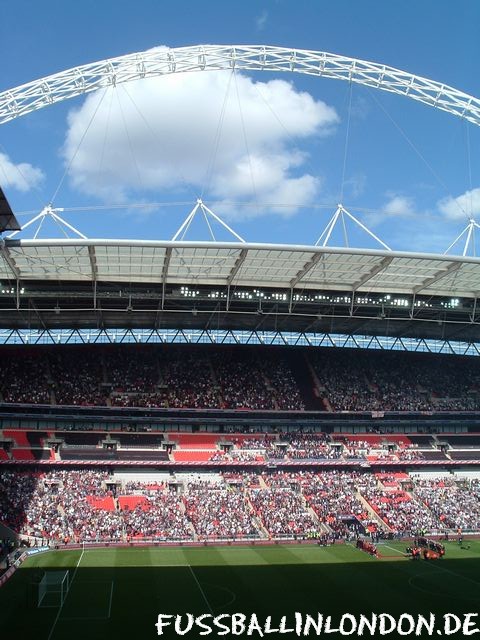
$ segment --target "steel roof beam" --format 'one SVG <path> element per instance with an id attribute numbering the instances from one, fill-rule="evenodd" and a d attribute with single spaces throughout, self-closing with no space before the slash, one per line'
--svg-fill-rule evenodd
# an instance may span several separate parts
<path id="1" fill-rule="evenodd" d="M 238 273 L 244 262 L 248 254 L 248 249 L 242 249 L 239 254 L 233 266 L 227 279 L 227 285 L 230 286 Z"/>
<path id="2" fill-rule="evenodd" d="M 161 307 L 162 311 L 164 309 L 165 293 L 166 281 L 167 279 L 169 266 L 172 254 L 173 249 L 169 246 L 166 250 L 165 255 L 164 262 L 162 270 L 162 288 Z"/>
<path id="3" fill-rule="evenodd" d="M 290 289 L 294 289 L 297 285 L 317 264 L 321 259 L 323 255 L 322 253 L 315 253 L 298 273 L 295 276 L 289 283 Z"/>
<path id="4" fill-rule="evenodd" d="M 419 285 L 415 286 L 412 291 L 415 295 L 424 290 L 428 287 L 442 279 L 447 276 L 457 271 L 461 266 L 462 262 L 452 262 L 447 269 L 441 270 L 429 278 Z"/>
<path id="5" fill-rule="evenodd" d="M 93 306 L 95 310 L 97 307 L 97 283 L 98 269 L 96 259 L 95 248 L 91 244 L 88 248 L 89 259 L 90 261 L 92 281 L 93 291 Z"/>
<path id="6" fill-rule="evenodd" d="M 355 292 L 362 286 L 367 282 L 373 278 L 382 271 L 387 268 L 389 264 L 393 261 L 393 257 L 385 257 L 379 264 L 374 267 L 357 281 L 352 285 L 352 291 Z"/>
<path id="7" fill-rule="evenodd" d="M 21 277 L 20 271 L 16 265 L 15 261 L 12 257 L 8 248 L 4 240 L 0 240 L 0 251 L 7 265 L 17 281 L 20 281 Z"/>
<path id="8" fill-rule="evenodd" d="M 88 251 L 91 268 L 92 280 L 95 281 L 97 280 L 98 272 L 98 268 L 96 259 L 95 248 L 95 247 L 91 245 L 89 246 L 88 247 Z"/>

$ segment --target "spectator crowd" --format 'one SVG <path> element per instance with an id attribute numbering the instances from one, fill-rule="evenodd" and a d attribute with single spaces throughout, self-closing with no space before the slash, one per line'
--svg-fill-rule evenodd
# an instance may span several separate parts
<path id="1" fill-rule="evenodd" d="M 348 538 L 360 534 L 395 535 L 404 536 L 462 530 L 480 531 L 480 481 L 445 477 L 431 478 L 408 476 L 405 486 L 396 483 L 393 476 L 354 471 L 334 471 L 266 472 L 259 474 L 242 474 L 231 471 L 213 476 L 206 473 L 188 477 L 173 487 L 165 483 L 125 482 L 106 472 L 95 470 L 61 470 L 42 473 L 0 471 L 0 522 L 26 536 L 63 543 L 75 541 L 125 541 L 137 539 L 190 540 L 293 537 L 304 538 L 321 535 Z"/>
<path id="2" fill-rule="evenodd" d="M 112 406 L 192 408 L 216 408 L 277 411 L 302 411 L 306 409 L 333 411 L 456 411 L 477 409 L 480 384 L 475 358 L 413 353 L 342 349 L 292 350 L 288 348 L 206 345 L 113 345 L 81 345 L 1 347 L 0 403 L 50 404 L 84 406 Z"/>

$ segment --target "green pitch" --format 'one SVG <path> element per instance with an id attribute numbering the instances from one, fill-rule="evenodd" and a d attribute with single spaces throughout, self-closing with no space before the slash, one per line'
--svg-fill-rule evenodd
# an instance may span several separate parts
<path id="1" fill-rule="evenodd" d="M 448 542 L 446 558 L 436 562 L 414 561 L 401 557 L 405 544 L 379 545 L 381 552 L 390 558 L 376 559 L 346 544 L 327 548 L 305 545 L 187 548 L 132 548 L 50 552 L 30 558 L 0 591 L 0 638 L 7 640 L 145 640 L 159 638 L 155 625 L 159 613 L 173 614 L 189 612 L 197 616 L 204 613 L 256 613 L 259 617 L 293 615 L 295 611 L 315 615 L 319 612 L 338 617 L 345 613 L 366 614 L 387 612 L 395 616 L 405 612 L 412 614 L 480 612 L 480 542 L 471 542 L 469 550 Z M 68 569 L 70 573 L 70 589 L 62 607 L 38 609 L 33 585 L 46 571 Z M 270 638 L 295 638 L 295 634 L 274 634 L 264 636 Z M 180 638 L 174 633 L 166 630 L 162 638 Z M 202 636 L 193 631 L 184 637 L 196 640 Z"/>

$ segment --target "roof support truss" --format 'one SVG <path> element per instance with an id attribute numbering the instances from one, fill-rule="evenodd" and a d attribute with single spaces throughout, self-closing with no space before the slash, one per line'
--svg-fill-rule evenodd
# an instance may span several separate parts
<path id="1" fill-rule="evenodd" d="M 176 330 L 172 329 L 48 329 L 0 329 L 0 345 L 7 344 L 64 344 L 79 343 L 83 344 L 96 343 L 174 343 L 249 344 L 282 345 L 294 346 L 299 345 L 318 347 L 343 347 L 348 346 L 364 349 L 372 348 L 386 350 L 419 351 L 476 356 L 480 356 L 480 343 L 447 340 L 438 340 L 432 341 L 416 338 L 405 338 L 351 334 L 318 333 L 250 330 L 246 331 L 207 329 Z"/>

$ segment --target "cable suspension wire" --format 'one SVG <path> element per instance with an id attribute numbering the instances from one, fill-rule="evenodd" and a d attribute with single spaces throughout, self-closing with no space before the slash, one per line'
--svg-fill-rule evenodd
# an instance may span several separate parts
<path id="1" fill-rule="evenodd" d="M 117 100 L 127 139 L 130 152 L 137 176 L 138 181 L 142 191 L 144 190 L 143 180 L 141 174 L 140 168 L 139 168 L 136 156 L 134 152 L 133 146 L 123 107 L 118 92 L 116 94 Z M 124 85 L 122 87 L 124 93 L 126 93 Z"/>
<path id="2" fill-rule="evenodd" d="M 255 205 L 257 209 L 257 213 L 259 213 L 258 203 L 258 199 L 251 156 L 248 141 L 243 114 L 239 92 L 238 88 L 237 75 L 234 69 L 234 75 L 236 92 L 242 130 L 248 161 L 252 185 L 252 189 L 254 198 Z"/>
<path id="3" fill-rule="evenodd" d="M 148 129 L 160 146 L 163 146 L 163 141 L 160 137 L 158 133 L 153 127 L 147 119 L 139 107 L 131 94 L 128 90 L 128 84 L 123 85 L 124 90 L 138 114 L 144 123 L 147 129 Z M 192 195 L 196 199 L 197 195 L 192 186 L 186 179 L 181 170 L 175 161 L 175 169 L 179 177 L 182 184 L 189 190 Z M 190 205 L 191 201 L 184 203 Z"/>
<path id="4" fill-rule="evenodd" d="M 115 210 L 120 209 L 131 209 L 174 207 L 187 206 L 191 205 L 191 201 L 165 201 L 161 202 L 121 203 L 99 205 L 88 205 L 73 207 L 56 207 L 54 210 L 64 212 L 83 212 L 87 213 L 91 212 Z M 295 204 L 297 208 L 309 210 L 314 209 L 330 210 L 335 209 L 336 205 L 334 202 L 326 203 L 319 203 L 315 202 L 307 205 L 303 204 Z M 349 211 L 356 211 L 367 214 L 373 215 L 383 213 L 382 209 L 365 207 L 360 205 L 349 206 Z M 251 202 L 223 200 L 219 201 L 214 200 L 210 202 L 211 206 L 222 204 L 239 207 L 251 207 Z M 267 202 L 258 202 L 259 208 L 291 208 L 291 203 Z M 37 210 L 29 210 L 16 213 L 16 217 L 25 217 L 37 213 Z M 423 217 L 438 220 L 437 215 L 426 212 L 422 214 Z M 393 210 L 393 214 L 402 212 Z M 416 217 L 412 213 L 411 218 Z"/>
<path id="5" fill-rule="evenodd" d="M 266 106 L 272 114 L 280 126 L 285 131 L 288 140 L 292 145 L 296 145 L 296 141 L 295 138 L 285 125 L 284 123 L 270 103 L 265 97 L 259 87 L 259 83 L 252 83 L 256 91 Z M 303 205 L 304 204 L 295 203 L 295 208 L 325 208 L 330 210 L 336 207 L 336 203 L 332 203 L 324 207 L 313 204 Z M 306 167 L 310 170 L 312 175 L 316 176 L 317 170 L 312 164 L 310 160 L 311 155 L 307 154 L 304 159 Z M 269 203 L 266 205 L 260 202 L 258 204 L 260 207 L 265 206 L 278 208 L 283 207 L 292 207 L 291 203 Z"/>
<path id="6" fill-rule="evenodd" d="M 344 194 L 344 188 L 346 171 L 348 151 L 350 126 L 351 116 L 352 92 L 353 85 L 350 82 L 349 89 L 349 93 L 348 110 L 346 131 L 345 138 L 343 160 L 340 195 L 340 199 L 339 202 L 343 204 Z"/>
<path id="7" fill-rule="evenodd" d="M 111 115 L 113 100 L 114 93 L 111 88 L 109 92 L 110 94 L 110 99 L 108 109 L 107 118 L 104 135 L 103 140 L 102 150 L 100 160 L 100 170 L 101 174 L 103 173 L 104 161 L 106 145 L 107 138 L 108 136 L 111 119 Z"/>
<path id="8" fill-rule="evenodd" d="M 87 205 L 72 207 L 56 207 L 56 211 L 69 212 L 91 212 L 104 211 L 109 212 L 109 210 L 128 209 L 155 208 L 188 206 L 191 205 L 191 201 L 164 201 L 160 202 L 120 203 L 100 205 Z M 214 200 L 210 202 L 211 206 L 222 204 L 239 207 L 251 207 L 251 202 L 223 200 L 219 201 Z M 307 209 L 313 208 L 330 210 L 336 205 L 333 203 L 327 203 L 323 204 L 313 203 L 310 205 L 295 205 L 300 208 Z M 263 207 L 267 208 L 274 207 L 278 208 L 285 207 L 291 207 L 291 204 L 272 202 L 259 202 L 259 207 Z M 16 217 L 23 217 L 38 213 L 37 210 L 17 212 Z M 372 214 L 378 211 L 371 210 Z M 362 207 L 357 210 L 364 210 Z"/>
<path id="9" fill-rule="evenodd" d="M 451 197 L 455 204 L 464 215 L 468 218 L 467 212 L 465 210 L 460 204 L 452 195 L 450 190 L 428 161 L 402 128 L 388 111 L 379 99 L 368 89 L 369 94 L 399 132 L 416 154 L 422 161 L 431 173 L 432 175 L 448 196 Z"/>
<path id="10" fill-rule="evenodd" d="M 465 122 L 466 134 L 467 161 L 468 173 L 469 188 L 470 202 L 470 212 L 469 210 L 470 217 L 473 217 L 473 191 L 472 174 L 471 157 L 470 134 L 469 126 Z"/>
<path id="11" fill-rule="evenodd" d="M 191 201 L 163 201 L 161 202 L 120 203 L 100 205 L 88 205 L 73 207 L 56 207 L 56 211 L 69 212 L 88 212 L 105 211 L 119 209 L 151 208 L 188 206 L 191 205 Z M 318 209 L 331 210 L 336 208 L 336 203 L 334 201 L 327 203 L 295 204 L 296 208 L 305 209 Z M 226 200 L 214 200 L 210 202 L 211 206 L 222 204 L 239 207 L 251 207 L 251 202 L 247 202 Z M 359 205 L 351 205 L 348 210 L 362 212 L 368 214 L 378 214 L 382 213 L 382 209 L 370 208 Z M 292 203 L 267 202 L 258 202 L 259 208 L 290 208 Z M 15 213 L 17 217 L 22 217 L 31 215 L 37 213 L 37 209 Z M 438 215 L 430 214 L 426 212 L 421 215 L 428 218 L 438 219 Z M 393 210 L 393 214 L 402 212 Z M 410 217 L 415 217 L 413 213 Z"/>
<path id="12" fill-rule="evenodd" d="M 123 203 L 108 204 L 102 205 L 89 205 L 74 207 L 63 207 L 59 210 L 67 212 L 94 211 L 114 209 L 146 208 L 176 206 L 183 206 L 190 205 L 192 201 L 173 201 L 171 202 L 165 201 L 163 202 L 149 202 L 131 203 L 127 202 Z M 16 214 L 20 216 L 24 214 Z"/>
<path id="13" fill-rule="evenodd" d="M 107 89 L 104 89 L 85 130 L 81 137 L 79 142 L 76 148 L 74 153 L 70 159 L 68 163 L 57 187 L 50 200 L 50 204 L 54 205 L 53 204 L 62 185 L 66 177 L 69 172 L 72 165 L 85 138 L 94 120 L 99 108 L 102 103 L 107 92 Z"/>
<path id="14" fill-rule="evenodd" d="M 235 71 L 232 70 L 229 77 L 218 121 L 214 139 L 214 143 L 207 167 L 204 183 L 201 193 L 201 199 L 203 200 L 205 192 L 209 192 L 214 169 L 218 152 L 221 137 L 228 99 L 230 94 L 231 81 Z"/>

